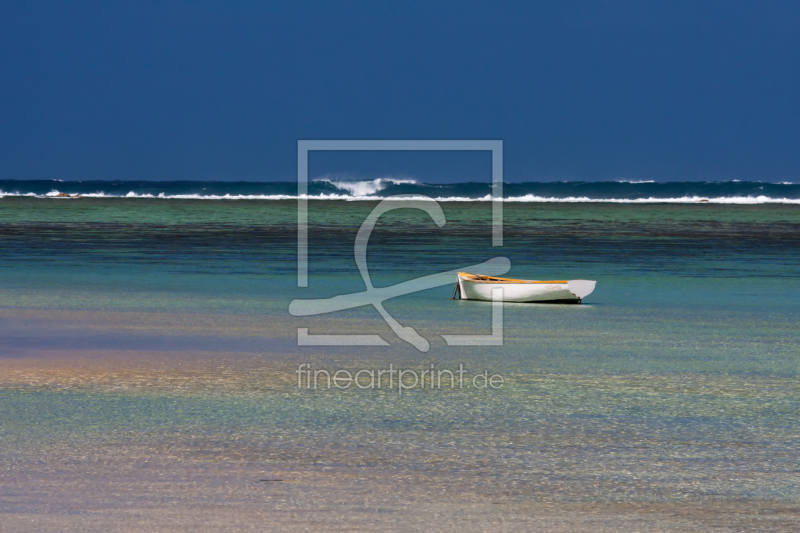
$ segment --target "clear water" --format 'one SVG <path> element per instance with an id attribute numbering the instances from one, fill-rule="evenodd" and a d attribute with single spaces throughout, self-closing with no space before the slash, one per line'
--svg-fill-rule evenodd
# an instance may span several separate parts
<path id="1" fill-rule="evenodd" d="M 503 346 L 446 346 L 441 334 L 490 333 L 491 305 L 451 299 L 447 286 L 387 301 L 386 308 L 402 325 L 413 327 L 432 343 L 426 354 L 397 338 L 371 307 L 315 317 L 293 318 L 286 309 L 293 298 L 319 298 L 364 290 L 351 250 L 356 230 L 375 202 L 311 201 L 309 288 L 296 287 L 296 214 L 294 201 L 223 201 L 120 199 L 58 200 L 6 197 L 0 203 L 0 518 L 9 530 L 140 530 L 150 528 L 384 530 L 535 530 L 788 530 L 800 527 L 800 384 L 798 380 L 800 209 L 797 205 L 595 204 L 506 204 L 503 248 L 491 248 L 490 205 L 476 202 L 443 203 L 448 225 L 438 229 L 424 213 L 401 210 L 384 215 L 371 240 L 368 256 L 373 283 L 382 286 L 503 256 L 512 261 L 511 277 L 541 279 L 596 279 L 598 289 L 580 306 L 506 304 Z M 326 370 L 458 368 L 504 376 L 503 389 L 310 390 L 296 386 L 300 363 Z M 384 347 L 308 347 L 295 344 L 298 326 L 316 334 L 373 333 L 390 343 Z"/>

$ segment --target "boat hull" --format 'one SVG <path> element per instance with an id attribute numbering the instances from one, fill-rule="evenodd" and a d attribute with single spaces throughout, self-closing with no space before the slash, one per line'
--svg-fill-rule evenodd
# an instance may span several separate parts
<path id="1" fill-rule="evenodd" d="M 521 283 L 505 282 L 473 281 L 459 276 L 460 299 L 474 300 L 493 301 L 493 289 L 500 289 L 499 300 L 506 302 L 530 303 L 529 302 L 565 303 L 580 304 L 583 298 L 594 290 L 595 282 L 587 280 L 572 280 L 564 282 L 548 282 L 526 281 Z"/>

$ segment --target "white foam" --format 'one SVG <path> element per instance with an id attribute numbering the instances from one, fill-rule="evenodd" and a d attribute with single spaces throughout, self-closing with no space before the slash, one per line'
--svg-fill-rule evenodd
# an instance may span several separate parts
<path id="1" fill-rule="evenodd" d="M 620 198 L 602 199 L 586 197 L 546 197 L 529 194 L 522 196 L 503 198 L 503 202 L 534 203 L 600 203 L 645 204 L 665 203 L 674 204 L 737 204 L 741 205 L 758 204 L 800 204 L 800 199 L 774 198 L 766 196 L 712 197 L 690 196 L 671 198 L 650 198 L 627 199 Z M 388 199 L 369 195 L 330 194 L 308 195 L 299 196 L 282 194 L 268 195 L 235 195 L 229 194 L 219 195 L 183 194 L 168 195 L 162 192 L 157 195 L 146 193 L 136 193 L 131 191 L 124 195 L 114 195 L 99 191 L 92 193 L 68 193 L 72 195 L 78 194 L 85 198 L 116 198 L 139 199 L 187 200 L 295 200 L 302 198 L 309 200 L 370 201 Z M 455 196 L 451 197 L 434 197 L 433 199 L 440 202 L 487 202 L 492 200 L 491 194 L 478 198 L 472 198 Z M 44 195 L 38 195 L 34 193 L 14 193 L 0 190 L 0 197 L 26 197 L 49 198 L 57 197 L 61 193 L 57 190 L 52 190 Z M 416 199 L 431 199 L 424 195 L 406 195 L 389 198 L 391 200 Z"/>
<path id="2" fill-rule="evenodd" d="M 347 180 L 336 180 L 328 178 L 318 178 L 313 181 L 327 182 L 339 189 L 347 191 L 354 197 L 362 197 L 372 195 L 384 189 L 391 184 L 417 184 L 417 180 L 409 179 L 387 178 L 379 178 L 372 180 L 363 181 Z"/>
<path id="3" fill-rule="evenodd" d="M 6 196 L 19 197 L 35 197 L 38 196 L 34 193 L 8 193 L 2 190 L 0 190 L 0 198 L 2 198 Z"/>
<path id="4" fill-rule="evenodd" d="M 756 197 L 713 197 L 688 196 L 673 198 L 657 198 L 619 199 L 596 199 L 585 197 L 549 198 L 532 195 L 526 195 L 521 197 L 506 198 L 505 201 L 510 202 L 552 202 L 575 203 L 630 203 L 634 204 L 645 203 L 704 203 L 727 204 L 751 204 L 774 203 L 800 204 L 800 199 L 774 198 L 761 195 Z"/>

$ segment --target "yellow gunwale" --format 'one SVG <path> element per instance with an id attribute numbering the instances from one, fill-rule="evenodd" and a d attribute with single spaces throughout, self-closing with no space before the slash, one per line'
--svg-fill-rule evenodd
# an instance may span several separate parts
<path id="1" fill-rule="evenodd" d="M 477 283 L 499 283 L 536 284 L 565 284 L 569 282 L 566 280 L 552 280 L 548 281 L 526 280 L 478 275 L 464 272 L 458 272 L 459 278 L 465 281 Z"/>

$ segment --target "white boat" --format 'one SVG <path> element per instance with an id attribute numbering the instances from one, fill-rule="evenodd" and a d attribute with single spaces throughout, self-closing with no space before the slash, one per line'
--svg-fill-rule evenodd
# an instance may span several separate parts
<path id="1" fill-rule="evenodd" d="M 492 301 L 493 289 L 502 288 L 500 299 L 505 302 L 571 303 L 580 304 L 583 298 L 592 293 L 597 281 L 583 280 L 568 280 L 546 281 L 513 279 L 472 274 L 458 271 L 454 297 L 458 299 Z"/>

